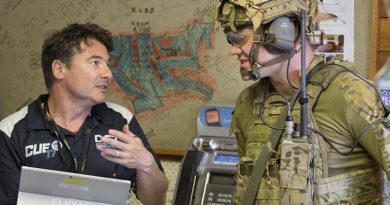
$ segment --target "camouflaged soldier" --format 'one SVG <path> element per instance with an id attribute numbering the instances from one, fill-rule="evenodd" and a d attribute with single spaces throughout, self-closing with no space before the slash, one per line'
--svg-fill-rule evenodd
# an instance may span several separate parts
<path id="1" fill-rule="evenodd" d="M 235 203 L 241 205 L 246 194 L 250 176 L 256 174 L 253 170 L 257 159 L 262 158 L 262 149 L 272 153 L 263 165 L 265 172 L 260 178 L 258 187 L 255 191 L 255 204 L 390 204 L 387 189 L 388 179 L 383 171 L 390 177 L 390 134 L 384 135 L 386 113 L 374 87 L 365 80 L 340 63 L 325 63 L 321 57 L 315 55 L 306 37 L 307 90 L 308 102 L 308 136 L 304 143 L 290 143 L 287 135 L 283 133 L 274 150 L 270 135 L 274 129 L 284 126 L 275 123 L 287 105 L 284 99 L 292 100 L 292 115 L 295 123 L 300 123 L 300 105 L 296 101 L 300 79 L 301 51 L 300 35 L 298 27 L 300 11 L 306 11 L 306 32 L 313 32 L 319 19 L 317 0 L 221 0 L 218 6 L 218 18 L 231 45 L 230 53 L 239 59 L 242 80 L 260 80 L 244 90 L 237 99 L 231 130 L 236 134 L 240 161 L 237 165 Z"/>

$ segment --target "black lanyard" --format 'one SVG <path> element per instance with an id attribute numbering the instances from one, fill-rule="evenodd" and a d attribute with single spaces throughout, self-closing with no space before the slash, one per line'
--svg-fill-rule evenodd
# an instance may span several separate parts
<path id="1" fill-rule="evenodd" d="M 90 140 L 92 133 L 92 119 L 87 119 L 87 123 L 88 123 L 86 128 L 85 135 L 83 150 L 81 156 L 81 169 L 77 171 L 80 173 L 84 173 L 85 169 L 86 160 L 87 156 L 87 153 L 89 149 Z"/>
<path id="2" fill-rule="evenodd" d="M 79 169 L 78 165 L 79 163 L 75 154 L 71 149 L 68 142 L 66 138 L 60 130 L 59 126 L 56 124 L 51 116 L 48 106 L 47 99 L 44 103 L 43 108 L 44 114 L 49 124 L 51 129 L 59 140 L 63 143 L 71 156 L 74 166 L 74 171 L 80 173 L 84 173 L 88 149 L 89 147 L 90 140 L 92 133 L 92 119 L 87 119 L 87 126 L 85 134 L 84 144 L 80 159 L 81 169 Z M 61 150 L 59 154 L 62 154 Z"/>

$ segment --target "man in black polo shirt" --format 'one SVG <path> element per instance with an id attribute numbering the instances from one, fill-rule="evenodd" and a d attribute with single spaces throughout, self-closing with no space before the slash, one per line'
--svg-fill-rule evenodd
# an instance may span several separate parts
<path id="1" fill-rule="evenodd" d="M 112 49 L 111 33 L 95 24 L 72 24 L 46 38 L 42 48 L 42 66 L 46 85 L 49 94 L 41 96 L 34 102 L 6 118 L 0 122 L 0 204 L 16 204 L 18 191 L 21 166 L 27 166 L 86 174 L 105 177 L 114 177 L 132 181 L 132 189 L 143 204 L 165 204 L 168 182 L 160 162 L 152 150 L 139 124 L 130 111 L 123 107 L 113 103 L 105 102 L 105 97 L 112 75 L 109 66 L 109 53 Z"/>

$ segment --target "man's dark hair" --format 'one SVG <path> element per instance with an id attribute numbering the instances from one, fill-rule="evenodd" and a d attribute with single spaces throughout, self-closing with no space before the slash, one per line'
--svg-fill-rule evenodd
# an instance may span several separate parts
<path id="1" fill-rule="evenodd" d="M 106 47 L 109 52 L 113 50 L 112 36 L 111 32 L 95 24 L 90 23 L 82 24 L 75 23 L 67 26 L 61 30 L 54 33 L 47 37 L 44 42 L 42 47 L 41 62 L 42 67 L 46 86 L 47 89 L 50 89 L 53 83 L 54 79 L 51 66 L 53 61 L 57 59 L 69 66 L 72 56 L 76 54 L 81 52 L 80 44 L 83 42 L 88 45 L 88 40 L 96 40 L 101 43 Z"/>

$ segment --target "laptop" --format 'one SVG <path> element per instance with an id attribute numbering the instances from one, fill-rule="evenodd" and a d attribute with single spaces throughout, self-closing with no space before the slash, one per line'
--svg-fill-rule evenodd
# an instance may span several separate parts
<path id="1" fill-rule="evenodd" d="M 73 173 L 22 166 L 21 177 L 19 189 L 17 205 L 34 205 L 38 204 L 63 205 L 69 205 L 73 204 L 82 205 L 126 205 L 127 203 L 131 181 L 116 179 Z"/>

